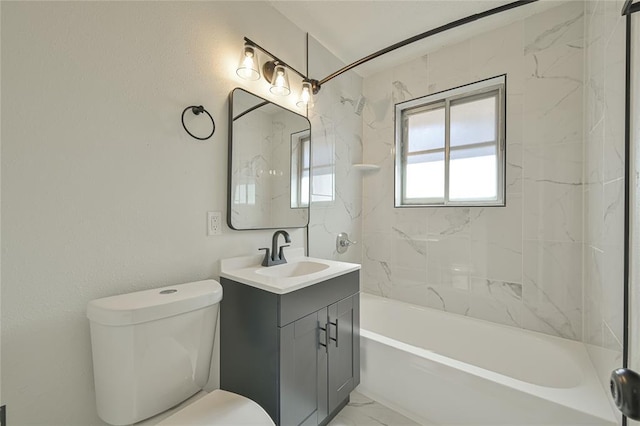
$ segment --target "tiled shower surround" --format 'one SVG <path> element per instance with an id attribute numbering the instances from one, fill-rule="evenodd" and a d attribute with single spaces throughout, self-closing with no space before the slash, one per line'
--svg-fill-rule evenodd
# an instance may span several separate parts
<path id="1" fill-rule="evenodd" d="M 363 183 L 363 287 L 368 292 L 438 309 L 578 340 L 583 339 L 583 200 L 585 188 L 583 177 L 584 129 L 583 117 L 585 5 L 581 2 L 569 2 L 476 37 L 448 46 L 410 62 L 365 78 L 363 92 L 368 101 L 363 114 L 363 162 L 381 165 L 380 171 L 365 175 Z M 395 103 L 507 73 L 507 132 L 506 207 L 432 208 L 394 208 L 394 149 L 393 108 Z"/>
<path id="2" fill-rule="evenodd" d="M 585 66 L 585 144 L 584 191 L 585 207 L 584 262 L 585 342 L 621 353 L 622 349 L 623 316 L 624 192 L 624 145 L 625 25 L 624 18 L 620 13 L 623 1 L 600 1 L 585 2 L 586 35 Z"/>
<path id="3" fill-rule="evenodd" d="M 334 158 L 335 162 L 330 166 L 334 174 L 334 188 L 333 201 L 317 202 L 312 203 L 310 211 L 309 236 L 309 255 L 329 259 L 361 263 L 361 251 L 359 245 L 353 246 L 343 254 L 338 254 L 336 250 L 336 236 L 341 232 L 347 232 L 351 240 L 361 241 L 362 209 L 362 174 L 352 167 L 352 163 L 362 163 L 363 148 L 362 143 L 362 117 L 356 114 L 352 104 L 344 99 L 356 99 L 362 92 L 362 78 L 354 72 L 347 72 L 323 87 L 316 97 L 314 108 L 309 110 L 309 117 L 312 126 L 313 156 L 321 153 L 323 158 Z M 310 37 L 310 50 L 309 67 L 311 75 L 325 76 L 345 65 L 341 62 L 316 40 Z"/>

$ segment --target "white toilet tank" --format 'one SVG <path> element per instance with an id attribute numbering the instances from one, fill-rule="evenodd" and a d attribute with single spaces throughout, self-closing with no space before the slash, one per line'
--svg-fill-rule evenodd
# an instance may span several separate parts
<path id="1" fill-rule="evenodd" d="M 200 390 L 208 380 L 219 303 L 222 298 L 222 287 L 216 280 L 201 281 L 99 299 L 88 302 L 87 313 L 90 323 L 97 410 L 101 419 L 112 425 L 122 425 L 135 423 L 169 409 Z"/>

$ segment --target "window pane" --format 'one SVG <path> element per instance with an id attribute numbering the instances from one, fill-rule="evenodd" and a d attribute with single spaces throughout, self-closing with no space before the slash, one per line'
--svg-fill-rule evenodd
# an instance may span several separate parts
<path id="1" fill-rule="evenodd" d="M 314 174 L 312 183 L 313 187 L 312 200 L 313 202 L 324 201 L 333 201 L 334 187 L 334 173 L 316 174 L 314 169 Z"/>
<path id="2" fill-rule="evenodd" d="M 335 197 L 335 139 L 333 133 L 324 133 L 322 137 L 316 139 L 312 148 L 312 166 L 311 189 L 311 202 L 322 202 L 333 201 Z"/>
<path id="3" fill-rule="evenodd" d="M 492 141 L 496 141 L 496 108 L 497 96 L 495 95 L 488 98 L 480 99 L 469 102 L 452 103 L 450 108 L 451 142 L 451 146 L 458 146 Z"/>
<path id="4" fill-rule="evenodd" d="M 414 199 L 429 199 L 444 200 L 444 152 L 426 154 L 407 157 L 405 184 L 405 199 L 409 200 Z"/>
<path id="5" fill-rule="evenodd" d="M 308 169 L 302 172 L 300 184 L 300 206 L 309 206 L 309 174 Z"/>
<path id="6" fill-rule="evenodd" d="M 498 166 L 497 162 L 496 145 L 477 148 L 463 149 L 452 149 L 450 153 L 449 177 L 449 199 L 453 201 L 493 200 L 497 200 L 497 176 Z"/>
<path id="7" fill-rule="evenodd" d="M 306 138 L 301 140 L 302 146 L 302 168 L 307 170 L 310 166 L 310 138 Z"/>
<path id="8" fill-rule="evenodd" d="M 291 184 L 290 188 L 291 208 L 295 208 L 308 207 L 308 178 L 310 158 L 310 140 L 308 131 L 292 134 L 291 137 L 291 174 L 290 178 Z M 306 188 L 302 186 L 302 178 L 307 175 Z M 306 204 L 302 199 L 303 195 L 307 199 Z"/>
<path id="9" fill-rule="evenodd" d="M 443 148 L 445 143 L 445 111 L 443 107 L 436 109 L 409 114 L 407 117 L 408 140 L 407 149 L 407 153 L 434 149 Z"/>

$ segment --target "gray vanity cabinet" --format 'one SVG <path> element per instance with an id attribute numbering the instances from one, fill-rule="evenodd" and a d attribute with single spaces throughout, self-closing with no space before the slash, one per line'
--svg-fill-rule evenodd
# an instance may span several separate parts
<path id="1" fill-rule="evenodd" d="M 280 425 L 318 425 L 319 421 L 327 417 L 327 353 L 324 347 L 320 344 L 323 338 L 320 334 L 320 326 L 327 319 L 327 308 L 321 310 L 296 321 L 280 329 Z"/>
<path id="2" fill-rule="evenodd" d="M 295 426 L 323 425 L 329 422 L 348 401 L 350 393 L 359 383 L 359 270 L 289 293 L 279 295 L 221 277 L 224 294 L 220 309 L 220 385 L 223 389 L 243 395 L 259 403 L 278 425 Z"/>
<path id="3" fill-rule="evenodd" d="M 359 296 L 355 295 L 344 299 L 328 307 L 329 329 L 330 343 L 328 347 L 328 382 L 329 412 L 334 411 L 344 401 L 359 382 L 359 366 L 353 361 L 360 359 L 360 352 L 359 340 L 357 345 L 352 344 L 353 330 L 359 330 Z"/>

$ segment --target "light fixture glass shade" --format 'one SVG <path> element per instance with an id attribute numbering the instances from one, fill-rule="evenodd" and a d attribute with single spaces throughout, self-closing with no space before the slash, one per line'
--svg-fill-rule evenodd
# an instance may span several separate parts
<path id="1" fill-rule="evenodd" d="M 289 95 L 291 91 L 290 89 L 289 80 L 286 72 L 286 68 L 282 65 L 276 65 L 273 74 L 273 78 L 270 89 L 270 92 L 276 95 L 283 96 Z"/>
<path id="2" fill-rule="evenodd" d="M 302 81 L 302 88 L 300 98 L 297 103 L 297 107 L 305 107 L 305 106 L 310 108 L 314 106 L 313 94 L 311 82 L 307 81 Z"/>
<path id="3" fill-rule="evenodd" d="M 258 80 L 260 77 L 260 73 L 258 67 L 258 60 L 256 52 L 254 47 L 247 43 L 245 43 L 243 49 L 237 70 L 236 71 L 237 75 L 246 80 Z"/>

